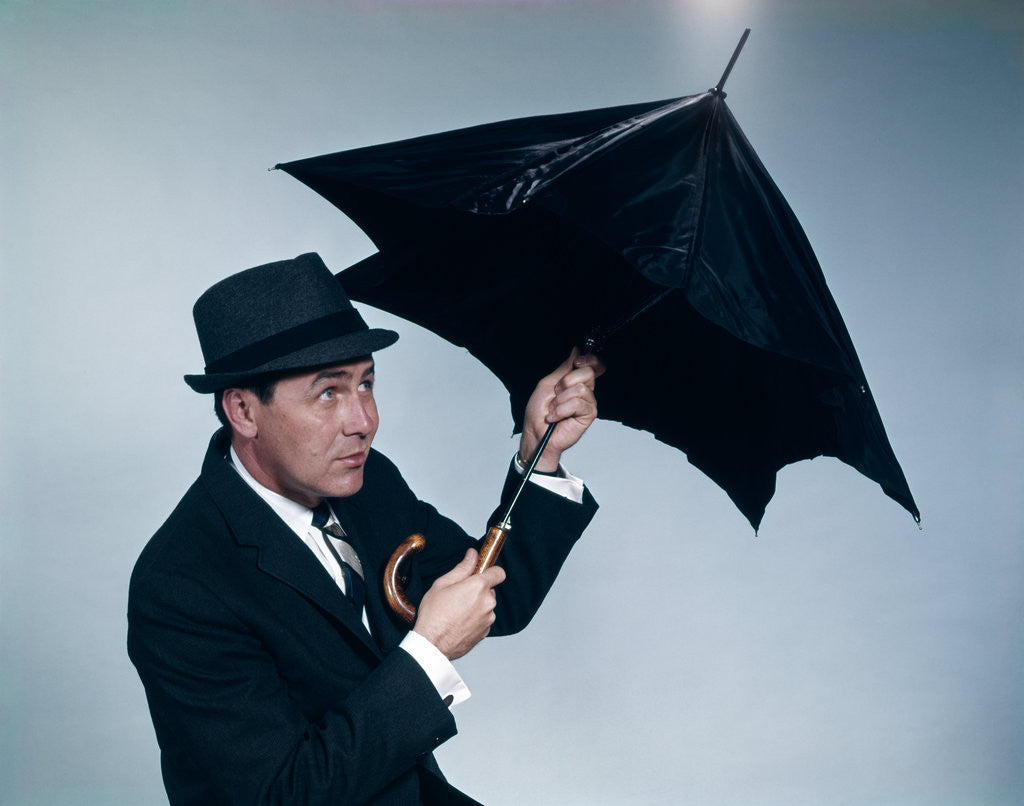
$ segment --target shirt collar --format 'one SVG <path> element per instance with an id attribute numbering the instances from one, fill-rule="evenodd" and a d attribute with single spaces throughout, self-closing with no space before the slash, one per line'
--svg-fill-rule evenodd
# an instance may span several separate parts
<path id="1" fill-rule="evenodd" d="M 227 458 L 229 462 L 244 480 L 272 509 L 285 523 L 291 530 L 301 537 L 306 534 L 312 524 L 313 513 L 311 509 L 280 494 L 262 485 L 247 471 L 231 445 Z"/>

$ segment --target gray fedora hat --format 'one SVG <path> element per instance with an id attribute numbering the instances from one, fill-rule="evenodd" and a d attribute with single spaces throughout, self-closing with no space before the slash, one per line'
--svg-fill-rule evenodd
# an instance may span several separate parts
<path id="1" fill-rule="evenodd" d="M 364 356 L 393 344 L 399 337 L 394 331 L 369 328 L 349 300 L 340 283 L 316 253 L 307 253 L 293 259 L 261 265 L 232 275 L 211 287 L 194 303 L 193 316 L 206 366 L 204 374 L 184 375 L 185 382 L 196 392 L 210 393 L 231 387 L 260 376 L 273 375 L 347 361 Z"/>

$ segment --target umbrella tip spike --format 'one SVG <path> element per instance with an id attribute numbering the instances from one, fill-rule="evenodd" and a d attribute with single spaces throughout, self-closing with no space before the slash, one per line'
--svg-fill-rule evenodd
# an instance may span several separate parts
<path id="1" fill-rule="evenodd" d="M 724 85 L 731 72 L 750 33 L 751 29 L 746 27 L 725 70 L 716 86 L 709 91 L 724 98 L 726 95 L 723 90 Z"/>

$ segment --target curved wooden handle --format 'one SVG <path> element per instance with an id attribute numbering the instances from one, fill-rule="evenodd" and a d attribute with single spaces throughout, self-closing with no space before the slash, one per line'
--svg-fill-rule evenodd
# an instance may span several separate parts
<path id="1" fill-rule="evenodd" d="M 406 558 L 422 551 L 427 544 L 422 534 L 417 533 L 409 536 L 395 551 L 390 558 L 385 568 L 383 581 L 385 596 L 392 610 L 411 626 L 414 622 L 416 617 L 416 608 L 405 595 L 399 582 L 399 567 Z"/>
<path id="2" fill-rule="evenodd" d="M 415 622 L 417 609 L 406 597 L 399 581 L 401 564 L 409 557 L 422 551 L 426 545 L 426 541 L 422 534 L 417 533 L 409 536 L 393 553 L 386 564 L 383 581 L 385 597 L 392 610 L 411 626 Z M 480 548 L 478 560 L 474 573 L 480 574 L 495 564 L 507 537 L 508 531 L 497 526 L 491 526 Z"/>

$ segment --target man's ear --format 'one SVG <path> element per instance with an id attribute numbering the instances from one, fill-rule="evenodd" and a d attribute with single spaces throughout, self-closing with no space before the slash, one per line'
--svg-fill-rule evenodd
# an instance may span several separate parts
<path id="1" fill-rule="evenodd" d="M 254 407 L 257 399 L 255 394 L 245 389 L 230 388 L 222 391 L 222 406 L 225 414 L 231 425 L 233 433 L 238 436 L 250 439 L 255 439 L 258 433 Z"/>

